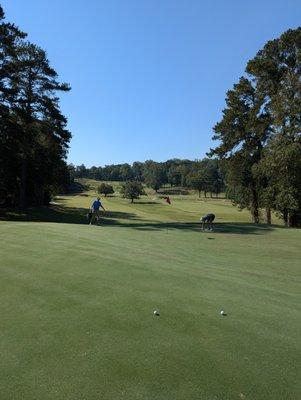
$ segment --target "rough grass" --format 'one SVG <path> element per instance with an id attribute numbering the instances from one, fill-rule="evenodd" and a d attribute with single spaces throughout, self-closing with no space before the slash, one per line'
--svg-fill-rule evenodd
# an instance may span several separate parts
<path id="1" fill-rule="evenodd" d="M 27 213 L 5 213 L 0 224 L 0 311 L 1 319 L 0 342 L 1 362 L 0 366 L 1 400 L 57 399 L 70 400 L 168 399 L 203 400 L 251 399 L 256 400 L 297 400 L 300 396 L 298 360 L 300 345 L 300 230 L 261 225 L 257 227 L 250 223 L 248 212 L 239 212 L 224 200 L 200 200 L 195 196 L 175 196 L 170 207 L 152 193 L 133 204 L 117 197 L 104 199 L 104 205 L 108 210 L 101 226 L 87 226 L 85 218 L 86 209 L 95 195 L 93 191 L 57 198 L 57 204 L 50 209 L 31 210 Z M 217 223 L 214 233 L 200 232 L 198 218 L 209 210 L 217 214 Z M 160 310 L 159 318 L 152 315 L 155 308 Z M 219 316 L 222 309 L 228 313 L 226 317 Z"/>

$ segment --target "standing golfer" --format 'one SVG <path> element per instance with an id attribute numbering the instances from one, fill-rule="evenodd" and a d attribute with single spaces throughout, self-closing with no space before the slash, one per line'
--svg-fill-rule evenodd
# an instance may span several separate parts
<path id="1" fill-rule="evenodd" d="M 94 201 L 91 207 L 91 212 L 92 214 L 90 222 L 90 225 L 92 225 L 92 224 L 95 219 L 97 220 L 97 224 L 99 223 L 100 213 L 100 208 L 101 208 L 105 211 L 104 207 L 103 207 L 101 202 L 100 201 L 100 197 L 97 197 L 97 200 Z"/>
<path id="2" fill-rule="evenodd" d="M 202 229 L 204 230 L 207 223 L 208 229 L 209 230 L 213 230 L 213 222 L 215 218 L 215 215 L 211 213 L 210 213 L 206 215 L 202 217 L 201 217 L 200 221 L 202 222 Z"/>

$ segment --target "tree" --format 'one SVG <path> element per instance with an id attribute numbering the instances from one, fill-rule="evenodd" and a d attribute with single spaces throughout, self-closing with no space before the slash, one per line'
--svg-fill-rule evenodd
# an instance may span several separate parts
<path id="1" fill-rule="evenodd" d="M 206 158 L 202 160 L 194 163 L 193 169 L 191 173 L 185 178 L 188 186 L 189 187 L 198 191 L 200 197 L 201 191 L 203 191 L 206 198 L 207 191 L 211 193 L 211 198 L 213 193 L 217 196 L 224 188 L 224 178 L 220 168 L 219 163 L 217 159 L 210 159 Z"/>
<path id="2" fill-rule="evenodd" d="M 184 160 L 177 168 L 181 178 L 181 179 L 180 183 L 182 187 L 187 186 L 187 178 L 189 175 L 189 174 L 193 167 L 193 163 L 192 162 L 188 160 Z"/>
<path id="3" fill-rule="evenodd" d="M 211 198 L 214 193 L 217 197 L 219 193 L 223 191 L 225 186 L 224 183 L 224 178 L 221 170 L 219 166 L 219 162 L 216 158 L 214 159 L 205 159 L 200 163 L 203 165 L 203 169 L 204 185 L 206 190 L 210 192 Z"/>
<path id="4" fill-rule="evenodd" d="M 234 196 L 231 187 L 232 182 L 228 180 L 228 186 L 230 186 L 229 194 L 233 201 L 241 208 L 247 207 L 251 212 L 255 224 L 259 222 L 259 205 L 258 183 L 253 173 L 253 166 L 259 163 L 261 159 L 263 147 L 266 144 L 271 133 L 271 127 L 270 114 L 266 108 L 265 97 L 259 92 L 249 79 L 242 77 L 232 90 L 228 91 L 226 100 L 227 106 L 223 111 L 223 117 L 221 121 L 215 125 L 214 130 L 215 134 L 213 139 L 218 140 L 222 143 L 210 153 L 224 159 L 224 165 L 228 165 L 233 175 L 233 164 L 237 169 L 238 177 L 240 191 L 244 196 Z"/>
<path id="5" fill-rule="evenodd" d="M 50 66 L 45 52 L 37 46 L 27 42 L 19 46 L 14 62 L 13 80 L 16 88 L 11 100 L 13 104 L 14 111 L 19 119 L 23 134 L 20 142 L 21 152 L 20 193 L 20 206 L 24 207 L 27 200 L 35 201 L 40 203 L 47 186 L 56 177 L 50 174 L 53 169 L 53 161 L 64 158 L 66 153 L 71 136 L 70 132 L 66 129 L 67 121 L 65 117 L 61 114 L 59 107 L 59 101 L 57 95 L 58 91 L 69 91 L 70 87 L 66 83 L 60 84 L 57 79 L 57 74 Z M 39 177 L 29 175 L 29 170 L 33 171 L 32 165 L 39 163 Z M 41 196 L 31 198 L 32 189 L 35 185 L 35 181 L 39 183 L 38 191 Z M 41 153 L 47 154 L 48 157 L 42 161 L 40 158 Z M 40 173 L 43 166 L 44 174 Z M 49 179 L 41 179 L 42 176 Z"/>
<path id="6" fill-rule="evenodd" d="M 300 147 L 301 115 L 301 27 L 286 32 L 277 39 L 268 42 L 247 65 L 246 71 L 249 76 L 241 78 L 239 82 L 227 96 L 227 107 L 224 111 L 222 120 L 215 126 L 215 134 L 214 139 L 220 140 L 221 144 L 210 153 L 222 158 L 225 169 L 229 196 L 241 208 L 248 207 L 251 211 L 255 222 L 259 222 L 259 207 L 266 207 L 267 221 L 270 222 L 271 208 L 281 215 L 287 225 L 301 225 Z"/>
<path id="7" fill-rule="evenodd" d="M 187 183 L 188 187 L 198 191 L 199 196 L 200 198 L 201 192 L 203 189 L 203 180 L 201 175 L 196 173 L 192 174 L 190 174 L 187 178 Z"/>
<path id="8" fill-rule="evenodd" d="M 86 178 L 88 177 L 87 170 L 86 166 L 83 164 L 80 165 L 75 167 L 75 174 L 76 178 Z"/>
<path id="9" fill-rule="evenodd" d="M 108 179 L 108 180 L 115 181 L 121 181 L 122 179 L 120 173 L 120 165 L 109 165 L 111 166 L 106 166 L 107 171 L 109 172 Z"/>
<path id="10" fill-rule="evenodd" d="M 18 47 L 22 41 L 26 36 L 25 32 L 20 31 L 16 26 L 10 23 L 4 22 L 5 16 L 2 8 L 0 5 L 0 204 L 14 205 L 18 201 L 19 193 L 18 173 L 19 163 L 20 139 L 22 136 L 22 131 L 16 116 L 12 111 L 12 107 L 11 98 L 14 92 L 14 83 L 12 73 L 14 61 L 17 55 Z"/>
<path id="11" fill-rule="evenodd" d="M 113 194 L 114 192 L 113 186 L 109 184 L 103 183 L 102 183 L 98 186 L 97 191 L 100 195 L 101 194 L 105 195 L 105 197 L 109 194 Z"/>
<path id="12" fill-rule="evenodd" d="M 262 183 L 262 200 L 267 207 L 271 207 L 281 216 L 287 226 L 301 226 L 301 184 L 300 171 L 301 93 L 301 27 L 294 30 L 288 30 L 277 39 L 268 42 L 247 65 L 247 72 L 252 75 L 258 91 L 266 98 L 266 107 L 272 116 L 272 134 L 271 139 L 268 143 L 264 153 L 264 157 L 256 170 Z"/>
<path id="13" fill-rule="evenodd" d="M 141 162 L 137 162 L 137 161 L 133 163 L 132 168 L 132 169 L 134 180 L 142 182 L 143 180 L 143 163 Z"/>
<path id="14" fill-rule="evenodd" d="M 24 40 L 26 35 L 18 30 L 14 25 L 3 22 L 4 14 L 0 7 L 0 109 L 1 113 L 0 128 L 0 168 L 1 202 L 15 206 L 19 203 L 22 208 L 26 205 L 43 204 L 48 201 L 52 192 L 65 185 L 69 171 L 65 162 L 66 155 L 71 135 L 66 128 L 67 120 L 60 112 L 57 91 L 69 91 L 69 86 L 58 82 L 56 73 L 50 66 L 44 51 L 38 47 Z"/>
<path id="15" fill-rule="evenodd" d="M 120 166 L 120 172 L 119 170 L 120 175 L 120 179 L 124 181 L 132 180 L 134 177 L 131 166 L 128 164 L 124 164 Z"/>
<path id="16" fill-rule="evenodd" d="M 181 184 L 181 173 L 178 166 L 174 165 L 172 165 L 169 169 L 167 173 L 168 182 L 169 182 L 171 186 L 177 186 Z"/>
<path id="17" fill-rule="evenodd" d="M 301 140 L 292 141 L 288 137 L 281 135 L 276 135 L 269 143 L 265 150 L 265 155 L 256 169 L 259 178 L 263 181 L 261 193 L 261 202 L 265 207 L 274 209 L 283 220 L 286 226 L 301 226 L 301 145 Z"/>
<path id="18" fill-rule="evenodd" d="M 162 166 L 158 163 L 155 162 L 151 160 L 145 162 L 144 169 L 144 180 L 147 186 L 152 188 L 153 189 L 157 192 L 164 182 L 164 174 Z"/>
<path id="19" fill-rule="evenodd" d="M 141 182 L 135 181 L 128 181 L 121 186 L 121 194 L 122 194 L 124 198 L 130 199 L 132 204 L 134 201 L 134 199 L 138 199 L 140 196 L 144 194 L 144 190 L 142 185 Z"/>

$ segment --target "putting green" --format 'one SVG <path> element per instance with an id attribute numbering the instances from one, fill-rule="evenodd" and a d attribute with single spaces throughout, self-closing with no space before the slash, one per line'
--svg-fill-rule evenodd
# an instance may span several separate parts
<path id="1" fill-rule="evenodd" d="M 194 195 L 172 196 L 171 207 L 152 193 L 133 204 L 117 196 L 103 200 L 107 212 L 101 226 L 87 226 L 85 211 L 95 195 L 93 191 L 57 198 L 52 210 L 42 209 L 26 214 L 7 214 L 0 223 L 0 312 L 1 318 L 0 343 L 1 361 L 0 368 L 1 398 L 5 400 L 97 400 L 156 400 L 225 400 L 229 399 L 282 400 L 300 398 L 300 370 L 297 363 L 300 353 L 300 256 L 300 230 L 286 229 L 280 226 L 252 225 L 247 212 L 239 212 L 225 199 L 199 199 Z M 211 210 L 217 215 L 215 232 L 201 232 L 198 223 L 200 216 Z M 160 316 L 153 316 L 153 310 L 160 310 Z M 227 316 L 220 316 L 220 310 L 226 310 Z"/>

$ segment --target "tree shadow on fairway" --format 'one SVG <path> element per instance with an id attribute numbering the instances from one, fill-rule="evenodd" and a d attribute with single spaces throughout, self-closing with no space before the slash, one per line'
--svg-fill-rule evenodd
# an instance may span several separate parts
<path id="1" fill-rule="evenodd" d="M 122 228 L 128 228 L 141 231 L 155 231 L 174 230 L 178 230 L 195 231 L 200 230 L 199 223 L 173 222 L 148 221 L 137 218 L 130 218 L 130 220 L 125 219 L 125 221 L 121 221 L 118 219 L 110 219 L 106 218 L 107 216 L 102 219 L 102 224 L 105 225 L 118 226 Z"/>
<path id="2" fill-rule="evenodd" d="M 148 220 L 143 219 L 133 213 L 114 211 L 108 211 L 101 214 L 101 225 L 106 226 L 114 226 L 122 228 L 128 228 L 141 231 L 169 231 L 198 232 L 201 234 L 210 234 L 210 239 L 213 239 L 211 235 L 226 234 L 266 234 L 274 229 L 276 225 L 270 225 L 246 223 L 240 223 L 236 222 L 230 223 L 222 222 L 214 224 L 214 232 L 208 231 L 203 231 L 199 222 L 181 222 L 173 221 L 169 222 Z M 88 225 L 88 221 L 87 217 L 88 209 L 82 208 L 66 207 L 59 205 L 53 205 L 46 207 L 41 207 L 29 208 L 25 210 L 18 210 L 0 209 L 0 221 L 48 222 L 59 223 Z"/>
<path id="3" fill-rule="evenodd" d="M 222 222 L 224 223 L 216 223 L 214 226 L 214 232 L 218 233 L 229 234 L 264 234 L 271 231 L 275 229 L 276 225 L 260 224 L 250 223 L 246 223 L 230 222 L 226 223 Z"/>
<path id="4" fill-rule="evenodd" d="M 171 222 L 151 221 L 147 221 L 136 218 L 132 218 L 130 222 L 129 220 L 122 221 L 104 218 L 102 223 L 105 225 L 113 225 L 143 231 L 175 231 L 173 230 L 190 231 L 198 232 L 201 234 L 207 234 L 208 236 L 209 231 L 205 230 L 205 231 L 202 230 L 199 222 Z M 264 234 L 269 232 L 275 228 L 275 226 L 271 225 L 240 223 L 216 223 L 214 226 L 214 232 L 209 232 L 212 234 L 257 234 Z M 215 239 L 211 237 L 207 239 Z"/>
<path id="5" fill-rule="evenodd" d="M 51 206 L 28 208 L 25 210 L 18 210 L 0 209 L 0 221 L 39 222 L 45 222 L 77 224 L 87 225 L 88 221 L 87 217 L 88 209 L 82 208 L 66 207 L 58 205 L 49 205 Z M 106 212 L 106 218 L 110 221 L 126 219 L 126 220 L 135 219 L 136 215 L 132 213 L 120 212 Z M 104 221 L 103 216 L 100 220 Z"/>

